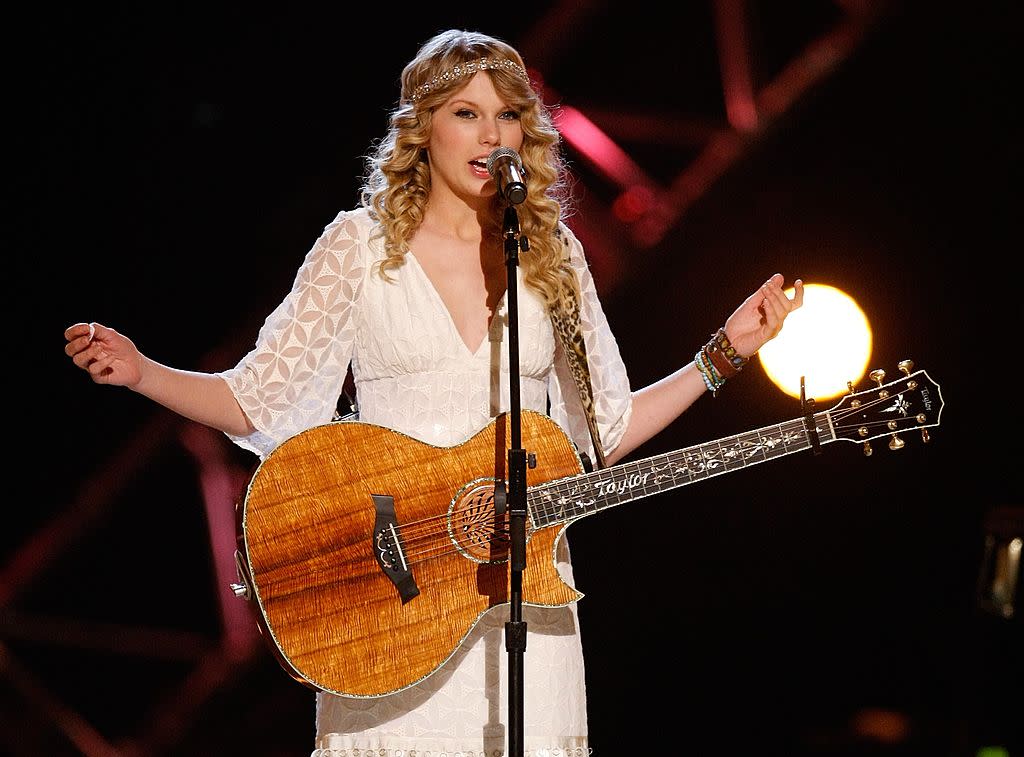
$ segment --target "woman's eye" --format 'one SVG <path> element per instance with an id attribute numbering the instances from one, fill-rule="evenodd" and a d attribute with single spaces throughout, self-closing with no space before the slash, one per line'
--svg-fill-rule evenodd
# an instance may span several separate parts
<path id="1" fill-rule="evenodd" d="M 455 115 L 460 118 L 472 118 L 475 114 L 470 109 L 463 108 L 456 111 Z"/>
<path id="2" fill-rule="evenodd" d="M 501 118 L 507 120 L 519 120 L 520 116 L 519 112 L 515 110 L 507 110 L 501 114 Z"/>

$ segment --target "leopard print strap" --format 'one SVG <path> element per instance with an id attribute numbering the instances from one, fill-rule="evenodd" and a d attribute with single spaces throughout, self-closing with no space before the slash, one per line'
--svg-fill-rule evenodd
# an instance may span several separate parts
<path id="1" fill-rule="evenodd" d="M 575 292 L 569 282 L 563 284 L 558 302 L 551 309 L 551 317 L 555 332 L 559 338 L 568 362 L 568 366 L 577 386 L 587 421 L 597 459 L 596 463 L 598 468 L 606 468 L 606 462 L 594 411 L 593 395 L 585 343 L 582 335 L 579 302 Z"/>

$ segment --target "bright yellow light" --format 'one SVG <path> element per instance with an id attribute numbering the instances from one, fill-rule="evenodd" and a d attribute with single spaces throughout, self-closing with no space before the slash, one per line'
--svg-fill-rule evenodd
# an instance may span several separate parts
<path id="1" fill-rule="evenodd" d="M 761 365 L 770 379 L 790 396 L 800 398 L 800 378 L 804 375 L 806 396 L 818 400 L 835 397 L 848 391 L 848 382 L 855 384 L 864 376 L 871 353 L 872 337 L 870 326 L 863 312 L 851 297 L 835 287 L 818 284 L 806 284 L 803 306 L 789 314 L 779 335 L 764 345 L 758 353 Z M 791 287 L 786 293 L 792 298 L 793 291 Z"/>

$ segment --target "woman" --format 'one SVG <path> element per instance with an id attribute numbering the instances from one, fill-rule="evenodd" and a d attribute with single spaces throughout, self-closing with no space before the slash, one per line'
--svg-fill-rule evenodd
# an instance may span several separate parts
<path id="1" fill-rule="evenodd" d="M 332 419 L 347 371 L 351 369 L 361 421 L 389 427 L 435 446 L 451 446 L 465 441 L 509 406 L 507 283 L 501 220 L 506 206 L 486 163 L 497 148 L 508 148 L 521 158 L 528 194 L 517 208 L 522 235 L 530 241 L 517 267 L 521 408 L 549 414 L 592 460 L 619 461 L 675 419 L 705 392 L 716 389 L 781 329 L 787 314 L 802 304 L 803 284 L 797 279 L 792 300 L 783 292 L 784 277 L 773 274 L 732 313 L 715 337 L 677 372 L 634 392 L 596 293 L 581 244 L 568 227 L 559 136 L 531 84 L 519 53 L 505 42 L 479 33 L 451 30 L 429 39 L 403 71 L 401 96 L 387 132 L 370 157 L 360 207 L 338 213 L 307 255 L 285 300 L 268 316 L 253 349 L 232 369 L 210 374 L 173 369 L 146 357 L 125 335 L 100 324 L 80 322 L 66 329 L 66 353 L 98 383 L 125 386 L 192 420 L 219 430 L 262 458 L 291 436 Z M 504 755 L 507 737 L 505 606 L 488 611 L 448 661 L 420 683 L 380 697 L 358 698 L 318 692 L 315 757 L 363 755 Z M 525 655 L 523 746 L 530 757 L 588 754 L 584 667 L 575 604 L 554 608 L 524 607 L 530 639 Z M 550 317 L 568 291 L 578 303 L 601 450 L 595 450 L 584 406 Z M 558 567 L 571 584 L 569 552 L 564 538 L 559 544 Z"/>

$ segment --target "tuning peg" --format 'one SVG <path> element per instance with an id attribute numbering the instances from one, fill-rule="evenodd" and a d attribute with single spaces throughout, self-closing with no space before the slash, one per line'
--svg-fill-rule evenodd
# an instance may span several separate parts
<path id="1" fill-rule="evenodd" d="M 914 364 L 913 360 L 906 359 L 908 360 L 903 360 L 898 363 L 898 367 L 905 375 L 909 376 L 913 370 Z"/>
<path id="2" fill-rule="evenodd" d="M 872 380 L 876 382 L 881 390 L 878 396 L 883 399 L 889 397 L 889 390 L 882 388 L 886 372 L 882 369 L 875 369 L 871 371 L 869 375 Z"/>
<path id="3" fill-rule="evenodd" d="M 899 427 L 898 423 L 894 420 L 887 421 L 887 427 L 893 432 L 888 446 L 890 450 L 895 450 L 903 448 L 905 446 L 905 442 L 895 433 Z"/>
<path id="4" fill-rule="evenodd" d="M 874 453 L 869 441 L 865 441 L 862 446 L 863 450 L 864 457 L 869 457 Z"/>
<path id="5" fill-rule="evenodd" d="M 922 428 L 921 433 L 922 441 L 927 444 L 930 440 L 930 436 L 929 432 L 927 428 Z"/>

